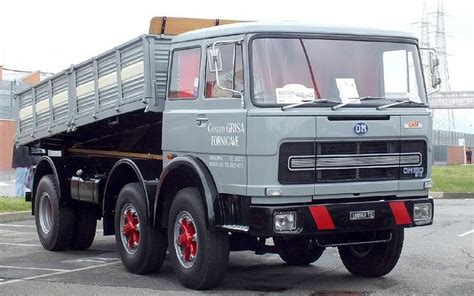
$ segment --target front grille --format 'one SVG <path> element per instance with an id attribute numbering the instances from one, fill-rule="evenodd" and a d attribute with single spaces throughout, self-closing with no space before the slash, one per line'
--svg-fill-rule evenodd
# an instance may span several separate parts
<path id="1" fill-rule="evenodd" d="M 349 142 L 311 142 L 285 143 L 281 145 L 279 159 L 279 182 L 283 184 L 299 184 L 345 182 L 376 181 L 421 178 L 426 177 L 427 158 L 425 141 L 416 140 L 414 141 L 371 141 Z"/>
<path id="2" fill-rule="evenodd" d="M 279 169 L 278 176 L 280 183 L 285 184 L 309 184 L 314 183 L 315 177 L 315 170 L 306 170 L 290 169 L 287 164 L 289 159 L 293 156 L 296 156 L 313 158 L 313 166 L 314 168 L 315 142 L 295 142 L 293 143 L 284 143 L 280 146 L 279 161 Z"/>

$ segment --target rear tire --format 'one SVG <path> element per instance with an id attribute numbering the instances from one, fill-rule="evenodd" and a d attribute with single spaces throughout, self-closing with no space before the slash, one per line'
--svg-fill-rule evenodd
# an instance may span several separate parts
<path id="1" fill-rule="evenodd" d="M 35 219 L 36 227 L 40 242 L 45 249 L 51 251 L 60 251 L 69 247 L 72 239 L 74 224 L 74 212 L 71 205 L 61 203 L 60 198 L 60 194 L 56 179 L 53 173 L 42 177 L 40 180 L 36 189 L 35 200 Z"/>
<path id="2" fill-rule="evenodd" d="M 96 233 L 97 221 L 97 209 L 91 205 L 83 204 L 78 204 L 75 208 L 75 213 L 74 230 L 71 244 L 70 248 L 74 250 L 84 250 L 89 248 L 92 244 Z"/>
<path id="3" fill-rule="evenodd" d="M 338 247 L 341 260 L 349 272 L 356 276 L 367 277 L 380 277 L 386 275 L 394 268 L 397 263 L 402 251 L 404 236 L 404 228 L 400 229 L 396 229 L 391 231 L 392 238 L 389 242 L 364 245 L 348 246 L 344 246 Z"/>
<path id="4" fill-rule="evenodd" d="M 200 192 L 196 187 L 184 188 L 177 193 L 172 204 L 169 215 L 168 229 L 169 247 L 172 265 L 177 276 L 181 283 L 188 288 L 200 290 L 216 287 L 222 280 L 228 265 L 229 255 L 229 239 L 227 233 L 215 231 L 214 229 L 209 229 L 206 225 L 206 216 L 203 203 Z"/>
<path id="5" fill-rule="evenodd" d="M 325 249 L 316 245 L 312 242 L 310 238 L 300 237 L 302 238 L 293 238 L 287 239 L 279 237 L 274 237 L 273 240 L 278 253 L 281 259 L 291 266 L 296 266 L 307 265 L 316 262 L 320 258 L 323 253 Z"/>
<path id="6" fill-rule="evenodd" d="M 165 259 L 167 246 L 166 231 L 152 226 L 148 216 L 147 207 L 143 190 L 139 183 L 129 183 L 122 188 L 119 194 L 115 209 L 115 232 L 116 242 L 121 259 L 125 267 L 129 272 L 137 274 L 147 274 L 156 272 L 160 269 Z"/>

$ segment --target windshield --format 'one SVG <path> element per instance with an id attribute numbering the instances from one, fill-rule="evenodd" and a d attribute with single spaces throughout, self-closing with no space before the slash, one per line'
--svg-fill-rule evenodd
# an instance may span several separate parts
<path id="1" fill-rule="evenodd" d="M 256 105 L 285 105 L 320 99 L 333 100 L 343 103 L 347 101 L 362 104 L 387 104 L 382 100 L 367 100 L 362 102 L 354 99 L 362 97 L 371 97 L 391 99 L 408 99 L 415 102 L 426 103 L 426 99 L 423 85 L 417 48 L 414 44 L 389 42 L 344 40 L 331 40 L 300 38 L 257 38 L 252 41 L 253 100 Z"/>

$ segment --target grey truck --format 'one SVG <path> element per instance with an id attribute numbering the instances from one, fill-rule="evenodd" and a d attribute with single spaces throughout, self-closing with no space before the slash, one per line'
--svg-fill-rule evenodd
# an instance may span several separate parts
<path id="1" fill-rule="evenodd" d="M 150 32 L 80 64 L 74 66 L 16 94 L 17 118 L 16 144 L 42 149 L 44 154 L 35 171 L 33 189 L 27 200 L 32 202 L 39 238 L 44 248 L 51 251 L 88 249 L 93 242 L 98 219 L 103 221 L 103 235 L 114 235 L 122 262 L 129 273 L 144 274 L 158 272 L 167 255 L 182 285 L 194 289 L 206 289 L 216 287 L 225 276 L 230 251 L 252 250 L 257 254 L 276 253 L 289 265 L 308 265 L 318 260 L 326 248 L 337 247 L 344 266 L 355 276 L 382 277 L 394 269 L 402 250 L 405 228 L 433 224 L 433 201 L 429 196 L 432 157 L 431 142 L 432 123 L 424 77 L 427 71 L 434 86 L 438 83 L 435 58 L 426 72 L 422 66 L 417 38 L 408 33 L 370 29 L 329 27 L 293 22 L 245 22 L 157 17 L 151 21 Z"/>

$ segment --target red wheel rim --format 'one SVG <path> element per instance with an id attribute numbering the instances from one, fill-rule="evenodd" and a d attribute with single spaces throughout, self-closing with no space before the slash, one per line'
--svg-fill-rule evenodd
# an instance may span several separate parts
<path id="1" fill-rule="evenodd" d="M 139 245 L 140 241 L 140 223 L 138 215 L 136 209 L 132 205 L 128 204 L 123 208 L 122 212 L 122 216 L 120 225 L 122 242 L 127 252 L 131 254 L 135 253 Z"/>
<path id="2" fill-rule="evenodd" d="M 191 215 L 187 212 L 184 211 L 180 213 L 176 219 L 174 230 L 175 248 L 178 259 L 182 266 L 186 268 L 190 268 L 194 263 L 196 259 L 198 251 L 198 238 L 195 224 L 193 219 Z"/>

